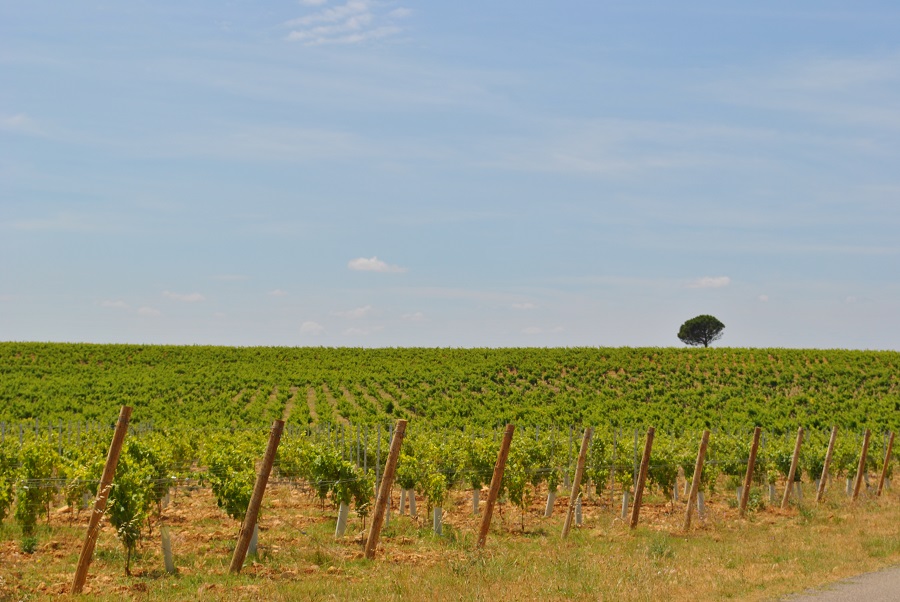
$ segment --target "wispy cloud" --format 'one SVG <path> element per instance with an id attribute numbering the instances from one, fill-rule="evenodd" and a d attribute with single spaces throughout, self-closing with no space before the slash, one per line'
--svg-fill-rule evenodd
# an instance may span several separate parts
<path id="1" fill-rule="evenodd" d="M 310 46 L 332 44 L 357 44 L 372 40 L 383 39 L 400 33 L 403 29 L 398 23 L 410 16 L 411 11 L 403 7 L 386 10 L 382 4 L 369 0 L 350 0 L 342 4 L 331 6 L 323 6 L 328 3 L 317 0 L 306 0 L 303 4 L 310 6 L 323 7 L 315 12 L 289 21 L 284 24 L 292 30 L 286 38 L 290 41 L 298 42 Z"/>
<path id="2" fill-rule="evenodd" d="M 695 279 L 687 284 L 687 288 L 697 288 L 702 289 L 727 287 L 731 282 L 730 277 L 726 276 L 710 277 L 708 276 Z"/>
<path id="3" fill-rule="evenodd" d="M 152 317 L 156 317 L 160 316 L 162 312 L 158 309 L 147 306 L 142 307 L 138 308 L 137 313 L 142 316 Z"/>
<path id="4" fill-rule="evenodd" d="M 267 161 L 305 162 L 327 159 L 358 157 L 375 157 L 384 154 L 376 141 L 368 140 L 355 133 L 345 131 L 285 126 L 247 125 L 223 131 L 181 134 L 160 142 L 156 151 L 163 156 L 188 157 L 198 155 L 216 158 L 256 162 Z"/>
<path id="5" fill-rule="evenodd" d="M 831 126 L 848 125 L 895 129 L 900 128 L 900 112 L 897 108 L 895 85 L 900 79 L 900 54 L 885 57 L 849 58 L 829 58 L 790 62 L 763 74 L 722 81 L 708 87 L 708 91 L 726 101 L 741 105 L 788 112 L 804 117 L 812 117 Z M 749 88 L 755 92 L 750 95 L 745 93 Z"/>
<path id="6" fill-rule="evenodd" d="M 83 217 L 69 213 L 60 213 L 50 217 L 13 221 L 11 224 L 15 230 L 36 232 L 45 231 L 68 232 L 92 232 L 100 229 L 97 224 Z"/>
<path id="7" fill-rule="evenodd" d="M 321 324 L 317 322 L 313 321 L 305 321 L 300 325 L 300 330 L 301 334 L 317 335 L 324 333 L 325 327 Z"/>
<path id="8" fill-rule="evenodd" d="M 23 113 L 12 115 L 0 115 L 0 131 L 4 131 L 16 133 L 35 134 L 40 134 L 39 127 L 35 121 Z"/>
<path id="9" fill-rule="evenodd" d="M 522 302 L 518 303 L 513 303 L 511 307 L 517 310 L 532 310 L 537 308 L 537 304 L 530 302 Z"/>
<path id="10" fill-rule="evenodd" d="M 127 309 L 130 307 L 125 301 L 121 300 L 105 300 L 100 303 L 100 306 L 106 308 L 123 309 Z"/>
<path id="11" fill-rule="evenodd" d="M 550 333 L 559 333 L 564 331 L 564 327 L 558 326 L 547 329 L 541 327 L 535 326 L 531 326 L 523 329 L 521 333 L 528 335 L 534 335 Z"/>
<path id="12" fill-rule="evenodd" d="M 334 315 L 345 318 L 352 319 L 360 319 L 369 316 L 373 311 L 373 307 L 369 305 L 364 306 L 349 310 L 334 312 Z"/>
<path id="13" fill-rule="evenodd" d="M 425 316 L 423 312 L 419 311 L 417 312 L 402 314 L 401 317 L 403 320 L 415 322 L 420 322 L 424 320 Z"/>
<path id="14" fill-rule="evenodd" d="M 177 293 L 169 291 L 164 291 L 162 295 L 169 299 L 178 301 L 191 303 L 204 301 L 205 297 L 201 294 L 197 292 L 191 293 Z"/>
<path id="15" fill-rule="evenodd" d="M 277 297 L 283 297 L 288 295 L 289 294 L 285 291 L 281 289 L 276 289 L 271 291 L 267 294 L 270 296 Z"/>
<path id="16" fill-rule="evenodd" d="M 346 329 L 343 334 L 347 336 L 366 336 L 384 330 L 384 327 L 380 325 L 375 326 L 363 328 L 359 327 L 351 327 Z"/>
<path id="17" fill-rule="evenodd" d="M 406 268 L 389 264 L 374 256 L 370 258 L 359 258 L 353 259 L 348 262 L 348 268 L 357 271 L 368 271 L 386 273 L 399 273 L 407 271 Z"/>

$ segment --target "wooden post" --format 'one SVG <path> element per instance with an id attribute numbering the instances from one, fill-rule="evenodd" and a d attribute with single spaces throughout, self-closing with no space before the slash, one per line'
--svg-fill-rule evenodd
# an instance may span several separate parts
<path id="1" fill-rule="evenodd" d="M 583 438 L 577 462 L 575 475 L 568 504 L 568 508 L 563 528 L 562 535 L 563 540 L 567 537 L 572 525 L 576 500 L 580 494 L 580 488 L 583 475 L 588 450 L 593 431 L 593 427 L 587 427 L 584 432 Z"/>
<path id="2" fill-rule="evenodd" d="M 754 469 L 759 446 L 761 432 L 761 428 L 757 426 L 754 430 L 754 433 L 748 461 L 747 469 L 741 494 L 739 516 L 744 518 L 749 497 Z"/>
<path id="3" fill-rule="evenodd" d="M 886 452 L 882 469 L 876 494 L 876 496 L 880 496 L 882 493 L 885 481 L 888 473 L 891 460 L 892 449 L 895 435 L 894 432 L 890 432 Z"/>
<path id="4" fill-rule="evenodd" d="M 275 420 L 272 425 L 267 447 L 248 507 L 247 511 L 240 530 L 237 543 L 230 566 L 230 572 L 236 574 L 241 571 L 256 525 L 261 504 L 285 424 L 283 420 Z"/>
<path id="5" fill-rule="evenodd" d="M 643 491 L 648 470 L 653 441 L 655 433 L 654 427 L 649 427 L 648 429 L 645 447 L 636 485 L 630 527 L 632 529 L 636 528 L 639 519 L 639 515 Z"/>
<path id="6" fill-rule="evenodd" d="M 365 545 L 365 557 L 370 560 L 374 558 L 380 535 L 384 522 L 386 510 L 389 500 L 404 435 L 407 424 L 407 420 L 399 419 L 397 423 L 392 438 L 388 456 L 379 488 L 369 533 Z"/>
<path id="7" fill-rule="evenodd" d="M 816 503 L 818 504 L 821 500 L 824 494 L 825 489 L 834 448 L 836 441 L 837 431 L 837 427 L 833 426 L 825 458 L 824 460 L 822 473 L 820 477 L 819 484 L 816 496 Z"/>
<path id="8" fill-rule="evenodd" d="M 864 433 L 863 442 L 853 491 L 852 500 L 856 501 L 859 495 L 866 471 L 866 465 L 867 455 L 870 438 L 870 430 L 866 429 Z"/>
<path id="9" fill-rule="evenodd" d="M 499 492 L 515 426 L 512 424 L 507 424 L 494 469 L 490 488 L 488 498 L 482 520 L 476 545 L 477 548 L 483 548 L 485 544 L 492 517 L 493 507 L 495 505 Z"/>
<path id="10" fill-rule="evenodd" d="M 116 470 L 118 461 L 128 427 L 132 408 L 128 406 L 123 406 L 120 412 L 95 500 L 94 508 L 91 514 L 88 528 L 79 559 L 74 578 L 72 588 L 72 594 L 80 594 L 84 586 L 99 532 L 101 519 L 105 511 L 110 490 Z"/>
<path id="11" fill-rule="evenodd" d="M 709 430 L 704 430 L 702 435 L 692 480 L 691 485 L 690 492 L 688 497 L 683 530 L 686 531 L 690 528 L 694 502 L 698 494 L 706 452 L 710 435 Z"/>
<path id="12" fill-rule="evenodd" d="M 800 451 L 803 440 L 804 429 L 801 426 L 798 431 L 795 447 L 789 472 L 786 486 L 781 505 L 781 509 L 786 509 L 789 501 L 792 490 L 794 478 L 799 460 Z"/>

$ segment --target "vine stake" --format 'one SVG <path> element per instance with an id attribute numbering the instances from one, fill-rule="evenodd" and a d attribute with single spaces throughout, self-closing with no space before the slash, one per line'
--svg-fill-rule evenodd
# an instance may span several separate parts
<path id="1" fill-rule="evenodd" d="M 583 438 L 577 462 L 575 475 L 569 499 L 568 508 L 562 532 L 562 538 L 566 539 L 570 530 L 575 510 L 576 501 L 580 493 L 581 480 L 583 476 L 587 453 L 593 431 L 593 427 L 587 427 L 584 432 Z"/>
<path id="2" fill-rule="evenodd" d="M 885 457 L 876 494 L 876 496 L 880 496 L 883 490 L 884 484 L 888 473 L 891 460 L 891 456 L 895 433 L 891 432 L 889 436 Z"/>
<path id="3" fill-rule="evenodd" d="M 856 501 L 859 495 L 866 472 L 866 464 L 868 448 L 871 434 L 869 429 L 866 429 L 864 433 L 863 442 L 852 496 L 852 501 Z"/>
<path id="4" fill-rule="evenodd" d="M 837 427 L 833 426 L 825 458 L 824 460 L 822 473 L 820 479 L 816 497 L 816 503 L 818 504 L 821 500 L 824 494 L 831 460 L 832 457 L 837 435 Z"/>
<path id="5" fill-rule="evenodd" d="M 241 526 L 237 543 L 231 562 L 230 572 L 236 574 L 241 571 L 255 529 L 262 500 L 284 427 L 284 420 L 275 420 L 272 425 L 267 447 L 248 507 L 247 512 Z"/>
<path id="6" fill-rule="evenodd" d="M 701 439 L 694 471 L 691 484 L 690 492 L 688 497 L 683 530 L 688 531 L 690 527 L 694 503 L 698 494 L 707 449 L 710 435 L 710 430 L 704 430 Z"/>
<path id="7" fill-rule="evenodd" d="M 365 557 L 370 560 L 374 558 L 381 530 L 384 523 L 386 510 L 389 500 L 407 422 L 402 419 L 397 421 L 396 428 L 393 433 L 388 457 L 382 476 L 368 537 L 365 546 Z"/>
<path id="8" fill-rule="evenodd" d="M 641 462 L 638 476 L 636 486 L 631 519 L 630 524 L 630 529 L 635 529 L 638 523 L 641 503 L 645 483 L 649 467 L 650 458 L 655 431 L 655 427 L 649 427 L 647 434 L 644 452 Z"/>
<path id="9" fill-rule="evenodd" d="M 84 586 L 99 532 L 101 519 L 105 511 L 111 486 L 113 481 L 122 447 L 128 428 L 132 408 L 128 406 L 122 406 L 98 489 L 86 536 L 82 548 L 72 586 L 72 594 L 80 594 Z"/>
<path id="10" fill-rule="evenodd" d="M 786 509 L 791 495 L 794 479 L 799 461 L 800 450 L 803 440 L 804 431 L 803 427 L 799 427 L 791 464 L 788 476 L 784 495 L 782 500 L 781 507 L 782 509 Z"/>
<path id="11" fill-rule="evenodd" d="M 498 496 L 509 451 L 513 434 L 515 428 L 513 424 L 507 424 L 494 469 L 486 507 L 482 520 L 476 547 L 483 548 L 485 544 L 492 517 L 493 508 Z"/>
<path id="12" fill-rule="evenodd" d="M 757 426 L 754 430 L 754 434 L 749 457 L 747 469 L 741 494 L 739 515 L 742 519 L 746 512 L 755 464 L 758 451 L 761 433 L 761 428 Z"/>

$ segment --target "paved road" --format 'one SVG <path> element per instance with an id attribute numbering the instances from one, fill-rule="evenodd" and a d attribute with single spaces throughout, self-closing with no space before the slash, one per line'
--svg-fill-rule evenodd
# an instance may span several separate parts
<path id="1" fill-rule="evenodd" d="M 845 580 L 817 590 L 810 590 L 801 594 L 785 598 L 783 602 L 849 602 L 853 601 L 874 602 L 900 602 L 900 565 L 876 572 L 869 573 Z"/>

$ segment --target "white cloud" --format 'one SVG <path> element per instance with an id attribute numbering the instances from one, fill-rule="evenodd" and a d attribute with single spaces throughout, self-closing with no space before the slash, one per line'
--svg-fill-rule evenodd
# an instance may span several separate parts
<path id="1" fill-rule="evenodd" d="M 320 6 L 327 3 L 328 0 L 299 0 L 299 3 L 304 6 Z"/>
<path id="2" fill-rule="evenodd" d="M 900 77 L 900 56 L 895 54 L 886 58 L 834 59 L 830 58 L 788 62 L 776 69 L 769 68 L 757 76 L 744 76 L 712 86 L 710 91 L 727 101 L 741 105 L 794 113 L 802 119 L 817 119 L 831 125 L 846 125 L 893 129 L 900 128 L 900 113 L 892 99 L 893 86 Z M 752 89 L 754 94 L 746 94 L 747 89 Z"/>
<path id="3" fill-rule="evenodd" d="M 196 302 L 204 301 L 205 297 L 201 294 L 196 292 L 184 294 L 167 291 L 163 291 L 163 295 L 167 298 L 178 301 L 191 303 Z"/>
<path id="4" fill-rule="evenodd" d="M 726 287 L 731 283 L 731 279 L 727 276 L 709 277 L 708 276 L 696 279 L 687 284 L 687 288 L 721 288 Z"/>
<path id="5" fill-rule="evenodd" d="M 424 313 L 420 311 L 417 312 L 404 314 L 400 316 L 404 320 L 410 321 L 417 322 L 423 321 L 425 318 Z"/>
<path id="6" fill-rule="evenodd" d="M 289 294 L 285 291 L 281 289 L 276 289 L 271 291 L 267 294 L 270 296 L 277 297 L 283 297 L 288 295 Z"/>
<path id="7" fill-rule="evenodd" d="M 370 271 L 384 273 L 398 273 L 407 272 L 406 268 L 395 265 L 390 265 L 374 256 L 370 258 L 364 258 L 362 257 L 350 260 L 348 263 L 348 268 L 357 271 Z"/>
<path id="8" fill-rule="evenodd" d="M 157 317 L 161 315 L 161 311 L 157 309 L 151 307 L 143 306 L 145 307 L 140 307 L 137 311 L 138 314 L 142 316 Z"/>
<path id="9" fill-rule="evenodd" d="M 758 296 L 758 300 L 761 302 L 768 302 L 769 300 L 769 296 L 764 294 Z"/>
<path id="10" fill-rule="evenodd" d="M 557 326 L 552 328 L 546 329 L 536 326 L 530 326 L 532 327 L 527 327 L 522 330 L 522 333 L 528 335 L 534 335 L 546 333 L 559 333 L 565 330 L 562 326 Z"/>
<path id="11" fill-rule="evenodd" d="M 324 326 L 317 322 L 313 321 L 304 321 L 300 327 L 300 333 L 305 334 L 317 335 L 323 333 L 325 330 Z"/>
<path id="12" fill-rule="evenodd" d="M 352 319 L 360 319 L 369 316 L 372 312 L 374 308 L 370 305 L 364 306 L 349 310 L 344 311 L 334 312 L 334 315 L 345 318 Z"/>
<path id="13" fill-rule="evenodd" d="M 20 113 L 13 115 L 0 115 L 0 131 L 5 131 L 32 134 L 38 133 L 38 129 L 36 123 L 25 114 Z"/>
<path id="14" fill-rule="evenodd" d="M 311 14 L 285 22 L 286 26 L 293 29 L 286 38 L 290 41 L 300 42 L 305 45 L 342 44 L 356 44 L 367 41 L 389 37 L 400 33 L 403 29 L 395 23 L 409 16 L 412 12 L 402 7 L 385 12 L 379 12 L 381 5 L 370 0 L 350 0 L 343 4 L 323 8 Z M 305 0 L 300 3 L 310 6 L 319 6 L 325 3 L 317 0 Z"/>
<path id="15" fill-rule="evenodd" d="M 82 217 L 68 213 L 60 213 L 52 217 L 41 219 L 20 220 L 11 223 L 14 229 L 22 231 L 52 231 L 75 232 L 89 232 L 98 230 L 97 224 L 89 221 Z"/>
<path id="16" fill-rule="evenodd" d="M 511 308 L 518 310 L 532 310 L 537 308 L 537 305 L 531 302 L 524 302 L 520 303 L 513 303 Z"/>
<path id="17" fill-rule="evenodd" d="M 100 303 L 101 307 L 107 308 L 126 309 L 130 307 L 127 303 L 121 300 L 105 300 Z"/>
<path id="18" fill-rule="evenodd" d="M 380 325 L 376 325 L 368 328 L 352 327 L 346 329 L 343 334 L 347 336 L 366 336 L 378 332 L 382 331 L 384 327 Z"/>
<path id="19" fill-rule="evenodd" d="M 404 18 L 408 17 L 412 14 L 412 10 L 404 7 L 400 7 L 389 12 L 387 16 L 394 18 Z"/>

